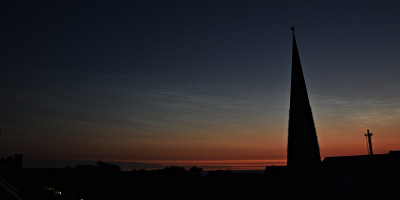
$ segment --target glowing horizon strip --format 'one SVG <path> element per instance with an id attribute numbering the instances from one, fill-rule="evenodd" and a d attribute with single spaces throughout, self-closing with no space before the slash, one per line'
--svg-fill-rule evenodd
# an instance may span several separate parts
<path id="1" fill-rule="evenodd" d="M 133 162 L 137 163 L 154 164 L 165 165 L 169 166 L 173 165 L 188 166 L 193 166 L 197 165 L 200 166 L 221 166 L 234 167 L 253 166 L 257 166 L 276 165 L 282 165 L 286 164 L 286 160 L 119 160 L 114 162 Z"/>

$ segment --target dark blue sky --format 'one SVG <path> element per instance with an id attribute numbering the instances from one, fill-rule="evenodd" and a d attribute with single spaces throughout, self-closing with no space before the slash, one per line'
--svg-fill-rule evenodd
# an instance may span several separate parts
<path id="1" fill-rule="evenodd" d="M 0 62 L 1 70 L 0 127 L 3 132 L 0 142 L 0 154 L 25 153 L 28 157 L 56 159 L 162 160 L 179 159 L 285 159 L 291 55 L 291 37 L 290 26 L 295 25 L 298 44 L 323 155 L 364 152 L 364 140 L 358 138 L 366 128 L 374 128 L 387 139 L 378 142 L 382 152 L 387 150 L 384 146 L 398 129 L 394 125 L 400 114 L 400 79 L 400 41 L 399 37 L 400 5 L 397 1 L 118 1 L 7 1 L 0 4 Z M 361 150 L 354 150 L 348 141 L 356 141 Z M 386 148 L 400 148 L 397 142 Z"/>

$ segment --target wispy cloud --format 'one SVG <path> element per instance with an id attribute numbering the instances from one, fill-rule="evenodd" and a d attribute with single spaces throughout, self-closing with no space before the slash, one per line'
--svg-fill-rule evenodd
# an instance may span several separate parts
<path id="1" fill-rule="evenodd" d="M 250 124 L 254 126 L 259 126 L 260 121 L 267 124 L 269 119 L 273 120 L 274 112 L 282 108 L 277 102 L 275 95 L 262 95 L 259 90 L 231 82 L 218 82 L 206 79 L 193 81 L 155 77 L 144 77 L 128 75 L 94 74 L 60 79 L 41 84 L 34 84 L 30 87 L 23 87 L 19 92 L 8 96 L 9 108 L 5 110 L 6 121 L 17 121 L 24 123 L 24 127 L 30 127 L 32 132 L 50 137 L 57 135 L 65 137 L 65 131 L 72 135 L 84 137 L 88 134 L 103 134 L 108 131 L 114 130 L 112 134 L 134 134 L 131 136 L 150 136 L 155 133 L 158 137 L 162 133 L 175 134 L 190 132 L 200 134 L 205 134 L 221 130 L 235 130 L 247 128 Z M 27 134 L 21 129 L 18 134 Z"/>

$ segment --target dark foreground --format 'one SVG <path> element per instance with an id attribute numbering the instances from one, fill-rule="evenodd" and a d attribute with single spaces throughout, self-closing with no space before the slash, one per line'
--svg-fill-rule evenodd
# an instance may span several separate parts
<path id="1" fill-rule="evenodd" d="M 189 170 L 179 167 L 170 167 L 160 170 L 147 171 L 143 170 L 121 171 L 118 166 L 101 162 L 94 165 L 85 165 L 60 169 L 13 169 L 1 168 L 0 193 L 0 199 L 62 200 L 135 199 L 364 199 L 398 199 L 400 188 L 400 174 L 398 164 L 381 166 L 364 164 L 345 166 L 336 164 L 325 166 L 318 171 L 312 172 L 317 176 L 309 176 L 305 174 L 294 179 L 285 167 L 268 167 L 265 174 L 259 173 L 235 173 L 231 171 L 211 171 L 206 174 L 199 168 L 194 167 Z"/>
<path id="2" fill-rule="evenodd" d="M 193 167 L 190 171 L 180 167 L 171 167 L 160 170 L 144 171 L 146 170 L 121 171 L 116 166 L 103 163 L 103 164 L 92 166 L 78 166 L 74 168 L 54 169 L 24 169 L 9 171 L 6 177 L 13 184 L 30 199 L 45 199 L 76 200 L 105 199 L 109 200 L 118 199 L 226 199 L 246 199 L 267 196 L 263 188 L 267 187 L 268 183 L 262 173 L 233 173 L 230 171 L 210 171 L 205 177 L 201 169 Z"/>

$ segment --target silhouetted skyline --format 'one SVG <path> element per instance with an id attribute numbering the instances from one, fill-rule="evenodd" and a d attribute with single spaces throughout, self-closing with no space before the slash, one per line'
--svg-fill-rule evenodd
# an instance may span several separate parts
<path id="1" fill-rule="evenodd" d="M 286 160 L 287 126 L 290 87 L 291 41 L 290 26 L 295 25 L 303 65 L 320 146 L 321 157 L 343 155 L 359 155 L 368 153 L 363 134 L 368 127 L 374 134 L 374 154 L 400 149 L 398 121 L 400 117 L 400 58 L 400 43 L 397 24 L 400 19 L 399 2 L 365 1 L 306 2 L 292 1 L 124 1 L 120 2 L 104 1 L 67 2 L 57 1 L 22 2 L 9 1 L 1 3 L 0 12 L 2 28 L 0 40 L 1 89 L 0 108 L 0 156 L 24 153 L 24 159 L 128 161 L 156 164 L 196 161 L 231 162 L 249 160 L 260 163 L 276 160 L 280 162 Z"/>

